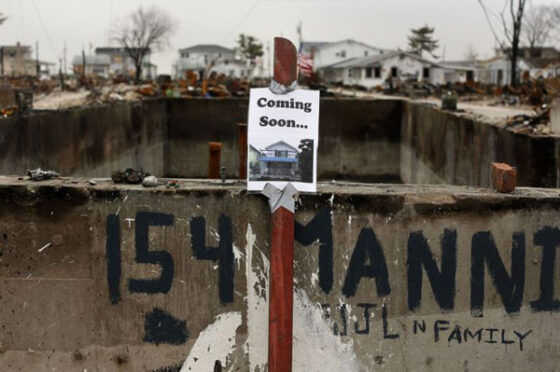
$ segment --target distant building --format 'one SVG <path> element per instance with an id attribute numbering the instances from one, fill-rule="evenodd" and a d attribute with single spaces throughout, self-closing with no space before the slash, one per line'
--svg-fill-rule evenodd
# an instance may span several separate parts
<path id="1" fill-rule="evenodd" d="M 22 46 L 19 42 L 14 46 L 0 46 L 0 74 L 4 76 L 18 77 L 25 76 L 37 76 L 37 72 L 41 76 L 49 76 L 54 73 L 55 64 L 42 61 L 37 61 L 32 54 L 32 50 L 30 46 Z"/>
<path id="2" fill-rule="evenodd" d="M 299 53 L 310 57 L 312 58 L 315 71 L 322 68 L 341 62 L 356 58 L 369 57 L 376 56 L 384 53 L 384 50 L 371 46 L 361 42 L 350 39 L 340 41 L 334 42 L 302 42 L 299 49 Z"/>
<path id="3" fill-rule="evenodd" d="M 446 67 L 439 64 L 422 58 L 418 55 L 401 51 L 385 51 L 384 53 L 366 57 L 352 58 L 330 65 L 319 68 L 318 72 L 320 77 L 326 82 L 331 83 L 337 82 L 347 85 L 359 85 L 368 88 L 383 85 L 388 82 L 405 81 L 423 81 L 433 84 L 441 84 L 445 83 L 445 72 L 457 71 L 451 67 Z"/>
<path id="4" fill-rule="evenodd" d="M 86 55 L 85 58 L 86 67 L 85 68 L 85 75 L 89 77 L 94 76 L 101 76 L 99 77 L 109 78 L 110 74 L 111 58 L 106 55 Z M 84 71 L 83 68 L 83 56 L 75 55 L 73 58 L 73 72 L 78 75 L 82 75 Z"/>
<path id="5" fill-rule="evenodd" d="M 206 70 L 230 77 L 241 78 L 248 76 L 249 71 L 245 63 L 237 59 L 234 50 L 217 45 L 211 44 L 201 44 L 179 50 L 179 57 L 173 66 L 173 75 L 177 78 L 182 78 L 186 77 L 186 72 L 191 71 L 196 73 L 199 79 L 202 79 Z"/>
<path id="6" fill-rule="evenodd" d="M 519 81 L 524 82 L 530 79 L 543 78 L 560 77 L 560 51 L 551 47 L 535 48 L 521 47 L 517 63 L 517 72 Z M 486 60 L 445 62 L 444 65 L 449 66 L 462 67 L 470 71 L 469 76 L 475 81 L 484 84 L 505 85 L 510 84 L 511 78 L 511 62 L 509 56 L 498 50 L 496 56 Z"/>
<path id="7" fill-rule="evenodd" d="M 95 49 L 95 55 L 86 55 L 86 75 L 95 75 L 110 78 L 119 77 L 135 78 L 136 69 L 133 61 L 122 47 L 100 47 Z M 157 75 L 157 67 L 150 62 L 150 52 L 143 59 L 141 79 L 154 79 Z M 73 57 L 73 72 L 80 75 L 83 70 L 83 59 L 82 55 L 77 55 Z M 87 65 L 91 63 L 91 67 Z"/>

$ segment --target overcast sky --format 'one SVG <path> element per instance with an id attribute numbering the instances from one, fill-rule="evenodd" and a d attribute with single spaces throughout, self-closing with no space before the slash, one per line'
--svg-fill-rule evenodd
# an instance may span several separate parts
<path id="1" fill-rule="evenodd" d="M 435 37 L 440 40 L 441 49 L 436 53 L 442 54 L 444 49 L 446 60 L 462 59 L 468 44 L 472 44 L 481 57 L 491 57 L 494 40 L 477 0 L 225 0 L 0 0 L 0 11 L 10 17 L 0 28 L 0 43 L 7 46 L 19 41 L 23 44 L 34 46 L 38 40 L 41 60 L 56 62 L 62 55 L 65 40 L 67 45 L 67 61 L 70 68 L 72 56 L 81 53 L 82 46 L 86 49 L 107 45 L 109 38 L 109 29 L 117 25 L 119 20 L 139 6 L 156 5 L 171 14 L 178 22 L 177 32 L 172 38 L 168 49 L 151 57 L 158 66 L 158 73 L 169 73 L 173 62 L 177 57 L 177 49 L 202 43 L 219 44 L 233 48 L 237 35 L 242 32 L 258 37 L 265 45 L 278 35 L 297 41 L 296 27 L 299 20 L 303 25 L 303 39 L 309 41 L 333 41 L 350 38 L 383 48 L 406 48 L 409 29 L 427 24 L 435 28 Z M 505 0 L 484 0 L 488 7 L 498 12 L 502 9 Z M 556 0 L 530 0 L 533 5 L 546 4 Z"/>

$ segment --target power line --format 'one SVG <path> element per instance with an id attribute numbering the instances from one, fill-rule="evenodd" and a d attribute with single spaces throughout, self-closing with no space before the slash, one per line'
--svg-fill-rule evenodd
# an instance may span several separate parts
<path id="1" fill-rule="evenodd" d="M 245 21 L 251 14 L 256 7 L 260 0 L 255 0 L 254 2 L 244 15 L 242 16 L 240 20 L 230 32 L 224 37 L 223 42 L 225 42 L 229 36 L 231 36 Z"/>
<path id="2" fill-rule="evenodd" d="M 38 8 L 36 4 L 35 0 L 31 0 L 34 7 L 35 12 L 39 20 L 40 25 L 43 31 L 51 49 L 51 50 L 56 57 L 57 54 L 56 49 L 47 31 L 44 23 Z"/>

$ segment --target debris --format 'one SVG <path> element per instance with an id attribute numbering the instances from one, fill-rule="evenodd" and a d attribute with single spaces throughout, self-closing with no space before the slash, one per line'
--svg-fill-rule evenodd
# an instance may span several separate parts
<path id="1" fill-rule="evenodd" d="M 95 180 L 91 179 L 87 181 L 89 182 L 88 183 L 91 185 L 96 185 L 97 184 Z"/>
<path id="2" fill-rule="evenodd" d="M 38 250 L 39 253 L 42 253 L 44 250 L 52 245 L 53 244 L 49 242 Z"/>
<path id="3" fill-rule="evenodd" d="M 220 169 L 220 177 L 222 181 L 222 184 L 225 184 L 226 180 L 226 167 L 224 166 L 223 165 Z"/>
<path id="4" fill-rule="evenodd" d="M 179 182 L 176 180 L 168 180 L 166 184 L 166 188 L 178 188 L 179 186 Z"/>
<path id="5" fill-rule="evenodd" d="M 145 187 L 153 187 L 158 186 L 159 182 L 156 176 L 151 175 L 153 176 L 148 176 L 143 179 L 142 184 Z"/>
<path id="6" fill-rule="evenodd" d="M 59 177 L 59 175 L 57 172 L 50 170 L 43 170 L 40 168 L 36 168 L 38 169 L 31 170 L 27 170 L 26 174 L 31 180 L 36 181 L 41 181 Z"/>
<path id="7" fill-rule="evenodd" d="M 550 107 L 547 105 L 543 105 L 540 111 L 539 111 L 534 115 L 520 114 L 522 115 L 516 115 L 509 119 L 506 126 L 512 129 L 515 133 L 520 134 L 550 134 L 550 129 L 547 124 L 550 119 Z"/>
<path id="8" fill-rule="evenodd" d="M 516 176 L 517 174 L 516 169 L 505 163 L 492 163 L 492 180 L 493 188 L 497 191 L 503 193 L 510 193 L 514 191 L 516 186 Z"/>
<path id="9" fill-rule="evenodd" d="M 456 111 L 457 109 L 457 99 L 458 99 L 457 95 L 452 93 L 453 92 L 446 92 L 442 97 L 441 101 L 442 107 L 443 110 Z"/>
<path id="10" fill-rule="evenodd" d="M 131 168 L 127 168 L 124 172 L 120 171 L 113 171 L 111 178 L 114 183 L 139 184 L 147 177 L 150 176 L 150 173 L 144 172 L 141 170 L 136 170 Z"/>

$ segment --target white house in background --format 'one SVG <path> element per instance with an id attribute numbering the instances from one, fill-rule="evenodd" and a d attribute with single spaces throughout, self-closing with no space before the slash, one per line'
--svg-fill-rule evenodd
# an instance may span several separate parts
<path id="1" fill-rule="evenodd" d="M 443 62 L 439 62 L 440 66 L 444 68 L 444 82 L 454 83 L 458 82 L 462 83 L 478 81 L 479 75 L 479 69 L 477 61 L 447 61 Z"/>
<path id="2" fill-rule="evenodd" d="M 441 84 L 445 83 L 445 75 L 446 71 L 453 71 L 453 69 L 444 67 L 437 63 L 424 59 L 417 55 L 401 51 L 386 51 L 381 54 L 371 56 L 347 59 L 347 60 L 323 67 L 318 69 L 319 76 L 327 83 L 337 82 L 341 82 L 346 85 L 360 85 L 368 88 L 383 85 L 390 79 L 394 80 L 419 81 L 425 81 L 431 84 Z"/>
<path id="3" fill-rule="evenodd" d="M 135 78 L 136 69 L 133 61 L 123 47 L 99 47 L 95 49 L 95 55 L 104 58 L 110 58 L 109 75 L 110 78 L 122 76 L 122 77 Z M 150 61 L 151 51 L 148 49 L 148 54 L 143 58 L 141 76 L 142 79 L 151 79 L 156 77 L 157 73 L 157 66 Z M 87 69 L 87 56 L 86 58 L 86 71 Z"/>
<path id="4" fill-rule="evenodd" d="M 89 77 L 90 76 L 98 76 L 108 78 L 110 74 L 111 58 L 107 55 L 85 55 L 86 62 L 85 75 Z M 78 75 L 83 75 L 83 56 L 79 55 L 75 55 L 72 60 L 73 68 L 73 72 Z"/>
<path id="5" fill-rule="evenodd" d="M 212 44 L 201 44 L 179 50 L 179 57 L 173 66 L 173 74 L 175 78 L 184 78 L 187 71 L 192 71 L 198 74 L 200 80 L 202 79 L 206 69 L 213 63 L 209 72 L 213 72 L 230 77 L 242 78 L 248 75 L 248 69 L 245 63 L 236 58 L 235 50 Z"/>
<path id="6" fill-rule="evenodd" d="M 299 53 L 309 56 L 313 59 L 314 71 L 316 71 L 321 68 L 354 58 L 367 57 L 379 55 L 383 53 L 384 51 L 378 48 L 351 39 L 348 39 L 336 42 L 302 42 L 300 45 Z"/>
<path id="7" fill-rule="evenodd" d="M 543 78 L 560 77 L 560 52 L 551 47 L 536 48 L 532 49 L 524 47 L 520 48 L 517 69 L 519 80 L 523 82 L 529 79 Z M 460 68 L 460 66 L 470 71 L 474 81 L 484 84 L 505 85 L 509 84 L 511 79 L 511 63 L 508 57 L 497 50 L 497 55 L 487 60 L 447 62 L 443 63 L 444 66 Z"/>

